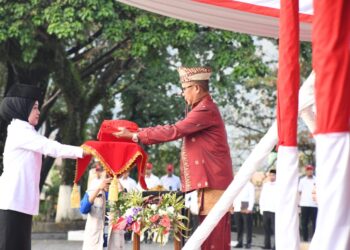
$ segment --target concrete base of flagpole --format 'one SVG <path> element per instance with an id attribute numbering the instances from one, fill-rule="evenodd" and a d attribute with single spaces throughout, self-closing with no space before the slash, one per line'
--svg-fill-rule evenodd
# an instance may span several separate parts
<path id="1" fill-rule="evenodd" d="M 59 190 L 58 198 L 56 215 L 55 222 L 58 223 L 65 221 L 73 220 L 82 219 L 82 216 L 79 210 L 80 209 L 72 208 L 71 209 L 70 198 L 72 190 L 72 186 L 68 185 L 60 185 Z M 79 185 L 78 188 L 80 189 Z"/>
<path id="2" fill-rule="evenodd" d="M 309 248 L 309 243 L 303 242 L 300 244 L 300 250 L 308 250 Z"/>

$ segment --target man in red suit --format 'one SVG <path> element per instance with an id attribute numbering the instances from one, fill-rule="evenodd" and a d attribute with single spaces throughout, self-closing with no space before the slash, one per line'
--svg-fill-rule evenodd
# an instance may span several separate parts
<path id="1" fill-rule="evenodd" d="M 119 132 L 114 133 L 115 136 L 122 138 L 129 138 L 136 142 L 140 141 L 144 144 L 156 144 L 176 140 L 183 137 L 183 144 L 181 154 L 181 184 L 183 192 L 189 192 L 194 190 L 198 190 L 199 210 L 200 221 L 203 221 L 205 217 L 217 201 L 233 179 L 232 165 L 225 127 L 217 105 L 213 101 L 209 93 L 209 78 L 211 74 L 211 69 L 207 67 L 199 67 L 189 68 L 181 67 L 178 70 L 182 87 L 182 94 L 186 102 L 191 109 L 185 119 L 179 121 L 173 125 L 168 125 L 145 128 L 136 133 L 133 133 L 121 127 Z M 230 249 L 230 214 L 228 213 L 221 220 L 202 246 L 202 250 L 212 249 L 223 250 Z"/>

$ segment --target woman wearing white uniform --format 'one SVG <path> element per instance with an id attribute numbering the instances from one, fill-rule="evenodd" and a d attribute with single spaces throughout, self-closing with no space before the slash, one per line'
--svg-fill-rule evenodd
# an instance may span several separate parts
<path id="1" fill-rule="evenodd" d="M 31 85 L 15 84 L 8 92 L 1 103 L 0 108 L 0 114 L 1 118 L 10 123 L 7 129 L 7 136 L 4 149 L 3 158 L 4 168 L 0 180 L 0 250 L 31 250 L 31 232 L 32 216 L 38 214 L 39 206 L 39 185 L 42 160 L 42 155 L 48 155 L 52 157 L 60 157 L 76 159 L 83 156 L 83 149 L 79 147 L 64 145 L 40 135 L 34 128 L 38 123 L 40 114 L 39 107 L 39 102 L 41 99 L 40 89 Z"/>

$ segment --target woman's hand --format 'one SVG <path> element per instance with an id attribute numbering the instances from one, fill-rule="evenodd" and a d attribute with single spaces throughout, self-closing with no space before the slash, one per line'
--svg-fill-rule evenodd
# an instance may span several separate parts
<path id="1" fill-rule="evenodd" d="M 107 191 L 112 180 L 112 177 L 108 177 L 108 178 L 103 179 L 100 184 L 98 188 L 102 191 L 103 190 Z"/>
<path id="2" fill-rule="evenodd" d="M 87 156 L 92 154 L 84 148 L 83 149 L 83 156 Z"/>

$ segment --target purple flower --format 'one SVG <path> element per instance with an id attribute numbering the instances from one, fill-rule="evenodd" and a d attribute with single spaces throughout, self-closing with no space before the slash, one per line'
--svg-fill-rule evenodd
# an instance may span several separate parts
<path id="1" fill-rule="evenodd" d="M 133 217 L 131 216 L 127 216 L 126 219 L 128 224 L 131 224 L 133 221 Z"/>
<path id="2" fill-rule="evenodd" d="M 136 216 L 140 210 L 138 209 L 140 208 L 133 208 L 132 211 L 133 211 L 133 215 Z"/>

